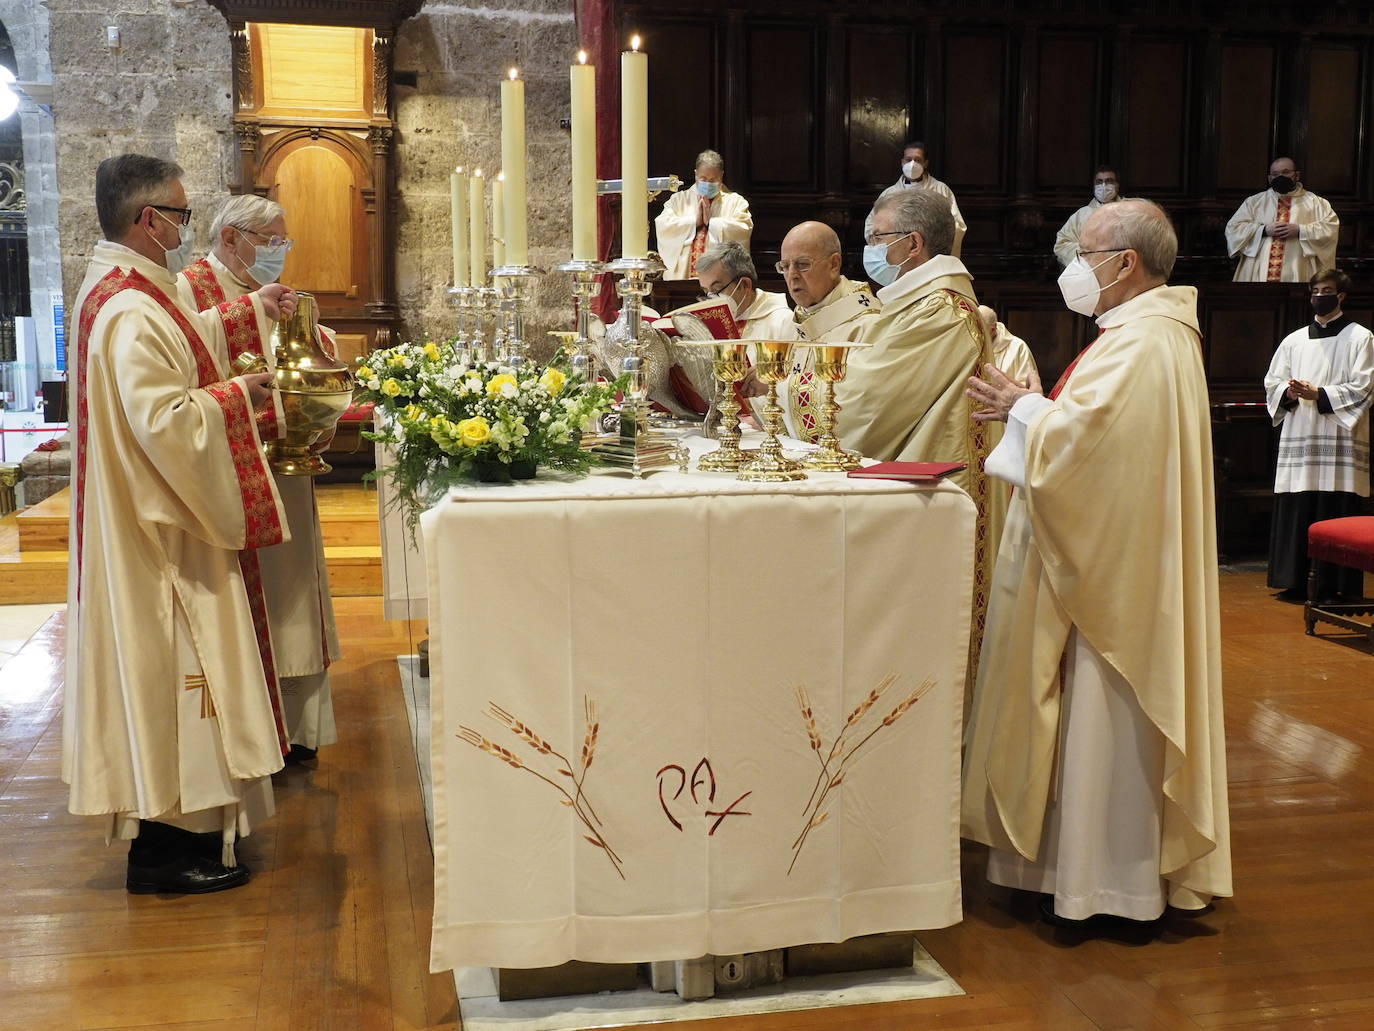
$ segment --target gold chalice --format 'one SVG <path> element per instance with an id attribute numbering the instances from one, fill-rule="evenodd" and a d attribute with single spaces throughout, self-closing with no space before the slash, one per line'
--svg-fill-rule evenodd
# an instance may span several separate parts
<path id="1" fill-rule="evenodd" d="M 777 398 L 777 384 L 788 377 L 792 370 L 792 351 L 796 340 L 750 340 L 756 349 L 756 372 L 759 379 L 769 386 L 764 416 L 766 436 L 755 456 L 740 469 L 737 479 L 751 482 L 788 482 L 806 479 L 806 474 L 799 463 L 784 457 L 778 435 L 783 428 L 781 407 Z"/>
<path id="2" fill-rule="evenodd" d="M 718 447 L 700 458 L 697 464 L 699 470 L 711 472 L 738 472 L 746 462 L 746 456 L 738 448 L 741 437 L 739 416 L 741 408 L 735 397 L 734 385 L 745 378 L 749 370 L 748 341 L 732 339 L 697 340 L 679 339 L 679 346 L 710 347 L 714 376 L 721 385 L 718 407 L 721 415 L 721 425 L 717 435 Z"/>
<path id="3" fill-rule="evenodd" d="M 835 384 L 845 379 L 848 358 L 851 350 L 872 345 L 861 343 L 816 341 L 812 342 L 799 342 L 798 346 L 810 348 L 813 353 L 813 376 L 825 383 L 825 398 L 821 410 L 818 449 L 800 463 L 806 468 L 821 471 L 841 472 L 859 468 L 861 464 L 859 455 L 841 448 L 834 431 L 841 408 L 835 400 Z"/>

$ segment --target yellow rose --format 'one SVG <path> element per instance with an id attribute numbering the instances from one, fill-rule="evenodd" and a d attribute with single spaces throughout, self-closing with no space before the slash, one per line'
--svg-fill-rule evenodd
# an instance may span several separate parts
<path id="1" fill-rule="evenodd" d="M 502 396 L 503 388 L 508 384 L 518 388 L 518 383 L 515 376 L 511 374 L 501 374 L 494 377 L 487 382 L 486 389 L 488 396 L 492 398 L 496 398 Z"/>
<path id="2" fill-rule="evenodd" d="M 540 379 L 540 384 L 552 395 L 557 396 L 565 387 L 567 376 L 558 369 L 550 367 L 543 374 Z"/>
<path id="3" fill-rule="evenodd" d="M 375 377 L 375 372 L 368 365 L 360 365 L 357 371 L 357 378 L 365 382 Z"/>
<path id="4" fill-rule="evenodd" d="M 390 397 L 396 397 L 401 391 L 400 383 L 393 378 L 389 378 L 381 383 L 381 392 Z"/>
<path id="5" fill-rule="evenodd" d="M 392 355 L 387 358 L 387 364 L 392 367 L 396 368 L 403 367 L 405 363 L 405 357 L 401 354 L 397 353 Z"/>
<path id="6" fill-rule="evenodd" d="M 425 344 L 423 350 L 426 357 L 433 362 L 438 362 L 442 356 L 436 344 L 431 341 Z"/>
<path id="7" fill-rule="evenodd" d="M 486 419 L 480 416 L 459 421 L 456 427 L 457 432 L 462 444 L 468 447 L 476 448 L 487 442 L 491 436 L 490 427 Z"/>

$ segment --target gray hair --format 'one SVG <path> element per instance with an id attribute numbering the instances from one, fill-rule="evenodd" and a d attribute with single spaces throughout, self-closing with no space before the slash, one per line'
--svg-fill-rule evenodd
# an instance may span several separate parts
<path id="1" fill-rule="evenodd" d="M 723 174 L 724 170 L 724 162 L 722 156 L 716 151 L 712 149 L 705 149 L 698 154 L 693 167 L 694 171 L 703 167 L 718 170 Z"/>
<path id="2" fill-rule="evenodd" d="M 739 243 L 732 242 L 714 245 L 706 250 L 697 261 L 696 266 L 699 273 L 720 264 L 729 273 L 732 280 L 747 276 L 755 286 L 759 281 L 755 265 L 747 249 Z"/>
<path id="3" fill-rule="evenodd" d="M 170 184 L 183 176 L 183 170 L 176 163 L 141 154 L 125 154 L 105 159 L 99 164 L 96 174 L 95 197 L 98 220 L 105 239 L 113 242 L 121 239 L 129 232 L 144 208 L 169 199 Z"/>
<path id="4" fill-rule="evenodd" d="M 252 231 L 259 231 L 276 219 L 285 215 L 285 210 L 279 203 L 252 193 L 232 196 L 218 211 L 210 227 L 210 238 L 213 244 L 219 242 L 221 230 L 226 226 Z"/>
<path id="5" fill-rule="evenodd" d="M 948 199 L 932 190 L 911 188 L 890 195 L 877 203 L 875 211 L 891 210 L 895 221 L 894 228 L 906 232 L 917 232 L 922 236 L 927 251 L 933 255 L 947 255 L 952 252 L 955 232 L 954 219 Z"/>
<path id="6" fill-rule="evenodd" d="M 1136 250 L 1146 274 L 1166 282 L 1171 273 L 1177 256 L 1178 244 L 1176 232 L 1167 212 L 1155 202 L 1142 198 L 1125 198 L 1123 202 L 1103 207 L 1112 219 L 1112 232 L 1115 243 L 1121 247 Z"/>

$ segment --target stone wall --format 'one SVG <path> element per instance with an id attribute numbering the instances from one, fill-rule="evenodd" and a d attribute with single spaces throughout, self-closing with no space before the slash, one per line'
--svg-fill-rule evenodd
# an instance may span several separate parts
<path id="1" fill-rule="evenodd" d="M 570 257 L 570 138 L 558 122 L 569 114 L 567 66 L 578 45 L 568 0 L 484 0 L 476 6 L 437 0 L 403 23 L 395 43 L 395 69 L 417 74 L 417 87 L 396 90 L 397 250 L 398 301 L 406 335 L 450 335 L 457 321 L 444 293 L 451 277 L 448 174 L 457 163 L 494 172 L 500 165 L 499 82 L 511 65 L 520 67 L 527 84 L 531 261 L 547 269 Z M 59 221 L 63 276 L 68 302 L 75 297 L 92 247 L 100 237 L 93 206 L 94 169 L 104 157 L 134 149 L 178 161 L 183 167 L 199 245 L 204 247 L 211 215 L 235 179 L 228 29 L 223 17 L 203 0 L 49 0 L 58 183 L 62 197 Z M 527 333 L 538 354 L 546 349 L 545 331 L 571 324 L 571 303 L 566 274 L 552 273 L 540 284 Z M 119 25 L 123 46 L 113 51 L 106 44 L 106 26 Z"/>
<path id="2" fill-rule="evenodd" d="M 132 150 L 174 160 L 182 166 L 200 248 L 207 246 L 209 221 L 233 179 L 235 144 L 232 123 L 229 34 L 223 15 L 201 0 L 47 0 L 54 90 L 52 108 L 57 130 L 57 172 L 61 199 L 58 223 L 64 284 L 69 306 L 76 296 L 93 246 L 101 237 L 93 202 L 95 169 L 103 158 Z M 114 50 L 106 42 L 107 26 L 119 26 L 122 45 Z"/>
<path id="3" fill-rule="evenodd" d="M 417 73 L 417 87 L 397 90 L 398 294 L 407 335 L 450 336 L 457 321 L 445 295 L 452 274 L 448 176 L 455 166 L 479 167 L 489 174 L 500 167 L 499 82 L 516 65 L 526 81 L 530 261 L 548 271 L 571 255 L 570 134 L 558 124 L 569 115 L 568 65 L 579 47 L 570 2 L 562 0 L 485 0 L 478 5 L 428 1 L 417 15 L 403 23 L 396 39 L 395 69 Z M 536 356 L 551 351 L 546 330 L 571 328 L 571 297 L 567 275 L 551 271 L 540 284 L 526 334 Z"/>

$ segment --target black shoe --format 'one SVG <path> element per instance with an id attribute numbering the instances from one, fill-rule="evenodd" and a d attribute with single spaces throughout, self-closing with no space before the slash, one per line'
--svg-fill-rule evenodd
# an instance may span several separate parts
<path id="1" fill-rule="evenodd" d="M 291 744 L 289 753 L 284 757 L 285 765 L 306 766 L 313 768 L 318 765 L 317 750 L 295 744 Z"/>
<path id="2" fill-rule="evenodd" d="M 243 864 L 229 869 L 216 861 L 197 855 L 187 854 L 157 866 L 141 866 L 130 862 L 127 867 L 126 888 L 130 894 L 153 894 L 160 893 L 205 894 L 234 888 L 249 882 L 250 870 Z"/>
<path id="3" fill-rule="evenodd" d="M 1076 919 L 1061 917 L 1055 912 L 1053 896 L 1045 895 L 1039 900 L 1039 909 L 1042 919 L 1052 926 L 1069 929 L 1084 929 L 1093 923 L 1094 918 Z"/>

